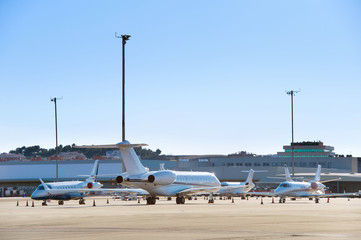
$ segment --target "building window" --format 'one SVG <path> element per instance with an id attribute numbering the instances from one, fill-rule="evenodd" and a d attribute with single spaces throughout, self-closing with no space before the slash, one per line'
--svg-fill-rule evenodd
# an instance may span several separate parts
<path id="1" fill-rule="evenodd" d="M 324 162 L 320 162 L 319 165 L 321 165 L 322 168 L 325 168 L 326 167 L 326 163 Z"/>
<path id="2" fill-rule="evenodd" d="M 316 167 L 317 166 L 316 162 L 309 162 L 309 167 Z"/>

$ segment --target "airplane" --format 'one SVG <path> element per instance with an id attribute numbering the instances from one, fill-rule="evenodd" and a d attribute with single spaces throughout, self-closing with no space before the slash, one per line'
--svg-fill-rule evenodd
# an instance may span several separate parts
<path id="1" fill-rule="evenodd" d="M 252 181 L 255 170 L 251 169 L 250 168 L 249 173 L 245 182 L 222 182 L 221 185 L 224 186 L 233 186 L 236 188 L 228 189 L 223 189 L 216 192 L 216 194 L 231 196 L 237 195 L 235 196 L 244 195 L 247 193 L 252 189 L 256 186 L 255 185 Z"/>
<path id="2" fill-rule="evenodd" d="M 209 203 L 214 203 L 213 194 L 221 189 L 225 189 L 234 188 L 234 186 L 221 186 L 221 184 L 217 177 L 212 172 L 175 171 L 162 169 L 158 171 L 149 171 L 149 169 L 143 166 L 135 152 L 134 147 L 148 146 L 145 144 L 130 144 L 127 140 L 114 145 L 102 145 L 80 146 L 74 146 L 77 148 L 119 148 L 126 170 L 127 171 L 116 177 L 116 182 L 128 186 L 135 186 L 145 190 L 150 194 L 147 198 L 147 204 L 152 205 L 156 203 L 156 196 L 167 196 L 169 197 L 176 196 L 176 204 L 185 204 L 185 196 L 190 196 L 199 193 L 210 193 Z"/>
<path id="3" fill-rule="evenodd" d="M 92 193 L 102 194 L 123 193 L 136 193 L 142 195 L 146 195 L 149 193 L 141 189 L 106 189 L 100 188 L 104 185 L 96 181 L 98 174 L 99 160 L 96 160 L 90 175 L 84 175 L 89 177 L 84 181 L 68 181 L 60 182 L 46 183 L 40 178 L 41 183 L 32 194 L 31 198 L 35 200 L 43 200 L 42 206 L 46 206 L 47 205 L 46 201 L 50 199 L 58 200 L 58 205 L 63 205 L 65 200 L 79 200 L 79 204 L 85 204 L 84 196 L 85 197 Z"/>
<path id="4" fill-rule="evenodd" d="M 314 179 L 308 182 L 295 181 L 290 177 L 289 172 L 287 167 L 285 165 L 285 171 L 286 181 L 281 183 L 275 190 L 274 193 L 260 193 L 254 192 L 254 195 L 261 196 L 276 196 L 280 197 L 279 203 L 285 203 L 286 197 L 290 197 L 292 199 L 300 198 L 304 198 L 315 199 L 315 203 L 319 203 L 319 198 L 349 196 L 354 195 L 354 193 L 325 193 L 326 186 L 322 183 L 333 181 L 339 179 L 332 179 L 328 180 L 320 181 L 321 165 L 318 165 L 315 175 Z"/>

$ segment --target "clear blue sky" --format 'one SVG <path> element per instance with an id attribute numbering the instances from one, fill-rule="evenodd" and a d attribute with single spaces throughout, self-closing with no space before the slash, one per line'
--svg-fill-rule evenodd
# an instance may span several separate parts
<path id="1" fill-rule="evenodd" d="M 22 1 L 0 0 L 0 79 L 1 83 L 0 106 L 0 152 L 7 152 L 17 147 L 39 145 L 45 149 L 55 146 L 54 109 L 49 97 L 63 97 L 58 103 L 59 144 L 113 144 L 121 141 L 121 40 L 114 37 L 114 33 L 132 35 L 126 46 L 126 138 L 133 143 L 148 143 L 151 149 L 160 149 L 167 154 L 226 154 L 244 150 L 258 154 L 274 154 L 291 141 L 291 120 L 290 97 L 284 90 L 302 90 L 295 97 L 295 141 L 320 141 L 335 147 L 335 153 L 361 156 L 361 1 L 313 1 L 109 1 Z"/>

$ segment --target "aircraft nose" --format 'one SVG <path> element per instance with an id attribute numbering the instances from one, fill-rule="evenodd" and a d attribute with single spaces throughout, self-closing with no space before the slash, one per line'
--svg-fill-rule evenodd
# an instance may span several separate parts
<path id="1" fill-rule="evenodd" d="M 41 195 L 38 191 L 34 191 L 31 195 L 31 199 L 36 199 L 40 197 L 41 197 Z"/>
<path id="2" fill-rule="evenodd" d="M 283 191 L 279 188 L 276 188 L 274 192 L 276 194 L 281 193 Z"/>
<path id="3" fill-rule="evenodd" d="M 37 194 L 36 195 L 36 191 L 34 191 L 31 195 L 31 199 L 35 199 Z"/>

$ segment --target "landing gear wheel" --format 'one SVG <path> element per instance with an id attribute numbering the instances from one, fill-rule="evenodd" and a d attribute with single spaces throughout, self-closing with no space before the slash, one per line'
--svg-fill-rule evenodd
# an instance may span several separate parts
<path id="1" fill-rule="evenodd" d="M 176 197 L 176 203 L 179 204 L 184 204 L 185 202 L 185 197 L 183 196 L 180 196 Z"/>
<path id="2" fill-rule="evenodd" d="M 147 205 L 154 205 L 156 202 L 156 197 L 148 197 L 147 200 Z"/>
<path id="3" fill-rule="evenodd" d="M 80 205 L 84 205 L 85 204 L 85 200 L 83 199 L 79 199 L 79 203 Z"/>
<path id="4" fill-rule="evenodd" d="M 45 199 L 42 203 L 42 206 L 47 206 L 47 203 Z"/>
<path id="5" fill-rule="evenodd" d="M 315 202 L 316 204 L 319 203 L 319 198 L 315 198 Z"/>
<path id="6" fill-rule="evenodd" d="M 64 205 L 64 201 L 63 200 L 59 200 L 58 203 L 58 205 Z"/>
<path id="7" fill-rule="evenodd" d="M 212 203 L 214 203 L 214 199 L 212 191 L 209 195 L 208 200 L 209 198 L 208 203 L 214 204 Z"/>
<path id="8" fill-rule="evenodd" d="M 285 203 L 286 199 L 287 198 L 283 198 L 282 202 Z"/>

